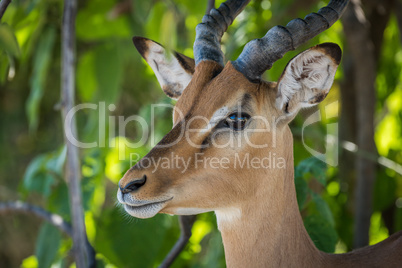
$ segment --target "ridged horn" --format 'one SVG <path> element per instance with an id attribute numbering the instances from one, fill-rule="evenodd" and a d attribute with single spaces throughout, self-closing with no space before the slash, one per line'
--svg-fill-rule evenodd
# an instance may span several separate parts
<path id="1" fill-rule="evenodd" d="M 228 0 L 220 5 L 219 9 L 212 9 L 209 14 L 204 16 L 201 23 L 196 26 L 196 37 L 193 48 L 194 52 L 194 57 L 196 65 L 202 61 L 207 60 L 211 60 L 217 62 L 223 66 L 224 66 L 224 56 L 221 50 L 220 45 L 221 39 L 224 33 L 236 17 L 245 7 L 251 0 Z"/>
<path id="2" fill-rule="evenodd" d="M 280 26 L 276 26 L 270 29 L 264 37 L 259 39 L 255 39 L 247 43 L 237 60 L 233 62 L 234 67 L 240 72 L 244 74 L 250 81 L 259 81 L 263 73 L 272 67 L 273 63 L 282 57 L 287 52 L 295 49 L 299 46 L 330 27 L 339 19 L 346 7 L 349 1 L 347 0 L 331 0 L 328 5 L 322 8 L 316 13 L 312 13 L 308 15 L 303 19 L 295 19 L 289 22 L 286 27 Z"/>

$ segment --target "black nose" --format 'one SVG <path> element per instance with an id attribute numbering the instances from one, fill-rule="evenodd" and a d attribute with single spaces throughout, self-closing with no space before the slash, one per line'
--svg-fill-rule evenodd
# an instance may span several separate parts
<path id="1" fill-rule="evenodd" d="M 147 178 L 145 174 L 141 179 L 135 180 L 130 182 L 123 188 L 120 186 L 119 186 L 122 193 L 125 194 L 136 190 L 143 186 L 146 182 L 146 180 Z"/>

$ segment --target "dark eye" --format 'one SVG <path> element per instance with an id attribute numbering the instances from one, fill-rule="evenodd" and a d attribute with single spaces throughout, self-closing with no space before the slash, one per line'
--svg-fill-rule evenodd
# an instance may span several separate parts
<path id="1" fill-rule="evenodd" d="M 225 126 L 237 131 L 242 130 L 244 129 L 250 117 L 248 114 L 244 113 L 234 113 L 230 115 L 225 119 Z"/>

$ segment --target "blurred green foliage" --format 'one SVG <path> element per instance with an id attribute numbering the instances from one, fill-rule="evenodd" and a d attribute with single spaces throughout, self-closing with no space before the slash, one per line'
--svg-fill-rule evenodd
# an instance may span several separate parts
<path id="1" fill-rule="evenodd" d="M 80 141 L 99 143 L 96 148 L 81 150 L 82 184 L 86 224 L 89 240 L 96 250 L 98 263 L 102 267 L 157 267 L 180 235 L 176 217 L 162 215 L 146 220 L 133 219 L 126 216 L 121 208 L 117 207 L 115 196 L 118 180 L 133 163 L 128 156 L 133 153 L 143 156 L 151 149 L 153 141 L 149 141 L 137 149 L 128 149 L 127 142 L 137 142 L 141 134 L 137 123 L 129 123 L 125 133 L 119 131 L 118 116 L 140 115 L 151 123 L 152 103 L 173 104 L 162 92 L 152 72 L 132 46 L 131 38 L 135 35 L 145 36 L 191 57 L 196 24 L 200 22 L 206 8 L 207 1 L 172 0 L 126 0 L 85 0 L 79 2 L 76 24 L 77 40 L 76 103 L 96 103 L 96 109 L 85 109 L 77 113 Z M 39 205 L 70 220 L 67 186 L 63 178 L 63 167 L 66 152 L 63 143 L 62 123 L 58 110 L 60 79 L 60 55 L 61 23 L 63 2 L 59 0 L 13 0 L 0 25 L 0 84 L 1 114 L 0 167 L 1 201 L 19 199 Z M 306 114 L 302 114 L 291 124 L 295 137 L 295 179 L 298 203 L 308 232 L 319 249 L 328 252 L 343 252 L 351 248 L 352 224 L 345 211 L 348 185 L 338 177 L 338 168 L 328 167 L 310 155 L 302 145 L 300 131 Z M 383 49 L 377 75 L 378 119 L 375 139 L 380 154 L 397 163 L 402 164 L 402 51 L 396 19 L 392 18 L 385 32 Z M 4 218 L 0 223 L 0 232 L 5 239 L 0 239 L 0 267 L 51 267 L 70 267 L 73 261 L 70 254 L 71 240 L 49 224 L 43 222 L 39 231 L 36 226 L 21 222 L 21 218 Z M 300 7 L 299 11 L 291 10 L 294 1 L 255 0 L 251 3 L 224 35 L 222 48 L 228 59 L 234 59 L 247 41 L 264 35 L 269 28 L 277 24 L 284 24 L 296 15 L 302 17 L 309 12 Z M 224 267 L 224 257 L 221 239 L 212 212 L 199 216 L 193 228 L 193 236 L 173 267 Z M 395 170 L 382 168 L 378 172 L 374 201 L 375 212 L 372 219 L 371 243 L 378 242 L 389 234 L 380 213 L 394 206 L 394 229 L 402 229 L 402 177 Z M 323 109 L 326 105 L 339 99 L 339 80 L 343 75 L 340 68 L 331 93 L 321 106 L 322 121 L 306 128 L 305 141 L 313 148 L 323 151 L 325 144 L 324 138 L 327 133 L 326 125 L 337 121 L 338 105 L 332 106 L 330 111 Z M 332 28 L 296 51 L 289 53 L 264 75 L 270 80 L 277 80 L 289 59 L 302 50 L 317 43 L 329 41 L 343 45 L 342 25 L 338 21 Z M 167 109 L 155 109 L 154 134 L 157 142 L 171 127 L 171 111 Z M 38 235 L 35 242 L 17 233 L 5 233 L 9 226 L 21 226 Z M 9 243 L 27 243 L 31 245 L 18 252 Z M 99 120 L 101 112 L 108 120 Z M 314 10 L 318 9 L 319 4 L 308 7 Z M 119 160 L 122 154 L 126 160 Z"/>

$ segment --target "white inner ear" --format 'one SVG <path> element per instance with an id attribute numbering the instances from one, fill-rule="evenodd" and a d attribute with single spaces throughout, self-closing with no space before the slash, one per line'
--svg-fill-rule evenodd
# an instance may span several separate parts
<path id="1" fill-rule="evenodd" d="M 299 102 L 301 107 L 310 107 L 318 103 L 310 103 L 309 100 L 315 97 L 317 94 L 328 93 L 333 82 L 337 66 L 330 57 L 326 56 L 323 52 L 311 49 L 313 50 L 308 50 L 300 54 L 291 60 L 286 68 L 284 73 L 278 85 L 278 95 L 276 101 L 276 105 L 278 109 L 283 109 L 285 105 L 296 96 L 300 99 L 294 100 Z"/>
<path id="2" fill-rule="evenodd" d="M 174 90 L 175 95 L 180 95 L 190 82 L 192 78 L 192 74 L 188 73 L 180 64 L 174 55 L 166 52 L 164 48 L 156 44 L 155 44 L 150 47 L 147 57 L 147 61 L 150 66 L 154 72 L 161 86 L 164 91 L 170 90 Z"/>

